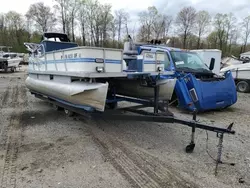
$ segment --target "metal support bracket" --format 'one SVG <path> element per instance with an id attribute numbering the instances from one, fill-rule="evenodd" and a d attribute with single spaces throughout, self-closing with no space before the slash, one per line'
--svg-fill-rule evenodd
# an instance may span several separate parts
<path id="1" fill-rule="evenodd" d="M 196 125 L 195 125 L 197 120 L 196 119 L 197 115 L 197 111 L 195 109 L 193 112 L 193 123 L 192 127 L 191 140 L 190 144 L 186 147 L 186 152 L 188 153 L 192 153 L 195 147 L 195 135 Z"/>
<path id="2" fill-rule="evenodd" d="M 222 163 L 221 157 L 222 157 L 223 142 L 223 140 L 224 134 L 222 133 L 217 133 L 217 137 L 219 138 L 219 142 L 217 146 L 218 148 L 217 158 L 216 163 L 215 172 L 215 176 L 217 176 L 218 172 L 218 165 Z"/>
<path id="3" fill-rule="evenodd" d="M 154 88 L 154 113 L 157 114 L 158 113 L 158 109 L 160 108 L 158 108 L 159 98 L 159 87 L 157 84 Z"/>

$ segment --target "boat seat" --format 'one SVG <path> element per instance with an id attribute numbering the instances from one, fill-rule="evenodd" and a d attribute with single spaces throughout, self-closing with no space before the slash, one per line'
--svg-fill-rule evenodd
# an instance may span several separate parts
<path id="1" fill-rule="evenodd" d="M 126 55 L 130 56 L 131 55 L 138 55 L 138 51 L 136 49 L 135 45 L 132 44 L 132 42 L 126 42 L 125 41 L 124 46 L 123 54 Z"/>
<path id="2" fill-rule="evenodd" d="M 48 41 L 42 41 L 43 46 L 44 44 L 45 52 L 48 52 L 58 50 L 70 48 L 76 47 L 79 46 L 75 43 L 69 42 L 64 42 Z"/>
<path id="3" fill-rule="evenodd" d="M 126 55 L 138 55 L 138 51 L 134 50 L 126 50 L 128 51 L 124 51 L 123 54 Z"/>

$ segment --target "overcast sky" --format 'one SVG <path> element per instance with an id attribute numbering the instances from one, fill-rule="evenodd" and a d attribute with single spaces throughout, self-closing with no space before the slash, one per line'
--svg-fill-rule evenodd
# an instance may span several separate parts
<path id="1" fill-rule="evenodd" d="M 130 16 L 129 28 L 137 30 L 138 28 L 138 13 L 143 10 L 145 10 L 150 6 L 156 6 L 159 11 L 160 12 L 174 17 L 183 7 L 188 6 L 193 6 L 197 11 L 202 10 L 207 10 L 210 14 L 214 15 L 217 13 L 227 13 L 231 12 L 240 20 L 249 15 L 250 15 L 250 0 L 99 0 L 102 4 L 107 3 L 112 5 L 112 11 L 119 9 L 124 9 L 129 12 Z M 54 3 L 55 5 L 55 0 L 0 0 L 5 2 L 0 4 L 0 13 L 5 13 L 11 10 L 13 10 L 23 14 L 24 15 L 27 11 L 30 5 L 31 4 L 39 2 L 43 2 L 47 5 L 52 7 Z M 76 34 L 80 34 L 80 30 L 76 29 Z"/>
<path id="2" fill-rule="evenodd" d="M 107 3 L 111 4 L 114 10 L 124 8 L 133 15 L 131 16 L 137 15 L 138 12 L 148 7 L 153 5 L 157 7 L 161 11 L 165 13 L 171 15 L 176 15 L 179 10 L 185 6 L 192 6 L 199 10 L 206 10 L 213 14 L 220 12 L 224 13 L 233 12 L 238 18 L 242 18 L 250 14 L 250 0 L 98 0 L 102 3 Z M 0 8 L 0 12 L 7 12 L 10 10 L 14 10 L 20 13 L 25 14 L 28 9 L 30 4 L 42 1 L 47 5 L 53 6 L 54 0 L 0 0 L 4 2 L 2 2 Z"/>

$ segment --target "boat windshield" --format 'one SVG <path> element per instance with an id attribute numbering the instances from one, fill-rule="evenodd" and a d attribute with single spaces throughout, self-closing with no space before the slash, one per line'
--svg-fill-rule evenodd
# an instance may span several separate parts
<path id="1" fill-rule="evenodd" d="M 3 57 L 6 58 L 16 58 L 17 56 L 17 54 L 4 54 Z"/>
<path id="2" fill-rule="evenodd" d="M 208 67 L 201 59 L 198 55 L 198 54 L 194 52 L 180 51 L 171 51 L 170 53 L 173 60 L 175 64 L 177 70 L 184 71 L 204 72 L 211 72 Z"/>
<path id="3" fill-rule="evenodd" d="M 5 58 L 9 58 L 11 56 L 8 54 L 4 54 L 3 57 Z"/>

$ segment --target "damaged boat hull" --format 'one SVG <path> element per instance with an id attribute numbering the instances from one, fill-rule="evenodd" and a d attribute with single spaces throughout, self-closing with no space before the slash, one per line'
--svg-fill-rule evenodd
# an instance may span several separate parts
<path id="1" fill-rule="evenodd" d="M 88 107 L 92 107 L 94 109 L 98 111 L 104 111 L 107 94 L 108 88 L 108 83 L 92 83 L 81 81 L 76 81 L 61 83 L 63 82 L 52 81 L 48 79 L 47 80 L 43 79 L 36 79 L 31 77 L 33 76 L 29 76 L 25 81 L 26 85 L 31 91 L 35 91 L 51 97 L 59 99 L 72 104 L 73 105 L 79 105 Z"/>
<path id="2" fill-rule="evenodd" d="M 138 81 L 126 79 L 128 80 L 122 79 L 118 79 L 120 80 L 117 80 L 115 85 L 116 87 L 116 93 L 120 95 L 122 95 L 139 98 L 146 99 L 153 99 L 154 97 L 154 88 L 146 87 L 142 81 L 138 80 L 136 80 Z M 159 99 L 164 100 L 170 100 L 172 96 L 174 89 L 176 81 L 176 79 L 166 79 L 156 84 L 159 84 Z"/>

